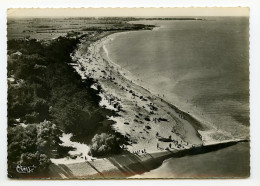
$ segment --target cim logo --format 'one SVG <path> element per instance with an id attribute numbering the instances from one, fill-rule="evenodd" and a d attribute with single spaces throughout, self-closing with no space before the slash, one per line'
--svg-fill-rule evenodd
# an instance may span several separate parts
<path id="1" fill-rule="evenodd" d="M 23 166 L 19 164 L 16 166 L 16 171 L 19 173 L 32 173 L 36 167 L 37 166 L 32 165 L 34 166 Z"/>

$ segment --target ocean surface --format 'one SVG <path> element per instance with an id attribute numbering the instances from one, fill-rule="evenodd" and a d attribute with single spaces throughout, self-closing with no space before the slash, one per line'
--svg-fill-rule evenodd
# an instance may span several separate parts
<path id="1" fill-rule="evenodd" d="M 132 176 L 135 178 L 197 178 L 219 178 L 248 177 L 250 173 L 249 149 L 248 143 L 239 143 L 239 144 L 227 147 L 216 151 L 190 156 L 186 156 L 178 158 L 172 158 L 164 161 L 162 165 L 157 169 L 145 173 L 141 175 Z"/>
<path id="2" fill-rule="evenodd" d="M 151 31 L 141 31 L 118 35 L 110 42 L 106 46 L 108 53 L 110 59 L 131 73 L 131 75 L 139 79 L 138 83 L 148 89 L 153 93 L 159 95 L 169 102 L 173 104 L 195 117 L 205 126 L 205 130 L 202 134 L 206 140 L 213 141 L 219 141 L 227 139 L 244 138 L 249 138 L 249 21 L 247 17 L 206 17 L 207 21 L 140 21 L 137 23 L 152 24 L 159 27 Z M 249 164 L 249 143 L 243 143 L 208 153 L 178 158 L 173 158 L 166 161 L 157 169 L 139 176 L 140 178 L 155 177 L 169 178 L 172 177 L 243 177 L 248 176 L 250 171 Z"/>
<path id="3" fill-rule="evenodd" d="M 158 26 L 157 28 L 151 31 L 139 31 L 119 35 L 106 45 L 110 59 L 128 71 L 135 77 L 139 79 L 139 84 L 150 90 L 153 94 L 158 94 L 166 100 L 192 115 L 204 124 L 205 128 L 204 134 L 206 139 L 215 141 L 236 138 L 249 138 L 249 22 L 248 17 L 204 17 L 206 21 L 161 20 L 159 21 L 138 21 L 138 23 L 151 24 Z M 220 131 L 220 135 L 210 131 Z"/>

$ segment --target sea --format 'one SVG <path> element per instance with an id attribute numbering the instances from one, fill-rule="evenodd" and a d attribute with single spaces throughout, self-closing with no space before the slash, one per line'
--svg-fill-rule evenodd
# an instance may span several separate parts
<path id="1" fill-rule="evenodd" d="M 239 143 L 239 144 L 231 146 L 215 151 L 197 155 L 187 156 L 176 158 L 172 158 L 164 161 L 162 165 L 158 168 L 149 172 L 139 175 L 132 176 L 135 178 L 247 178 L 250 174 L 250 164 L 249 159 L 250 159 L 248 143 Z"/>
<path id="2" fill-rule="evenodd" d="M 208 140 L 219 141 L 227 139 L 249 139 L 249 27 L 249 17 L 202 17 L 203 20 L 148 20 L 133 22 L 134 23 L 148 24 L 157 26 L 156 29 L 133 32 L 126 34 L 117 35 L 112 41 L 106 44 L 109 57 L 112 61 L 131 73 L 135 77 L 139 80 L 138 83 L 149 90 L 154 94 L 158 95 L 182 110 L 190 114 L 197 119 L 205 126 L 205 130 L 200 132 Z M 242 150 L 246 147 L 248 149 L 248 142 L 247 145 L 238 146 L 243 156 L 249 164 L 248 151 Z M 230 158 L 227 158 L 225 153 L 222 153 L 223 157 L 217 160 L 223 163 L 228 162 Z M 200 161 L 203 165 L 204 156 L 197 155 L 195 160 Z M 171 161 L 167 161 L 161 167 L 171 167 Z M 236 166 L 242 161 L 234 162 L 232 166 Z M 200 175 L 200 169 L 197 169 L 197 175 Z M 215 154 L 215 156 L 221 156 L 221 150 L 220 153 Z M 220 131 L 218 134 L 211 131 Z M 232 156 L 233 152 L 228 154 Z M 210 155 L 214 156 L 214 152 Z"/>

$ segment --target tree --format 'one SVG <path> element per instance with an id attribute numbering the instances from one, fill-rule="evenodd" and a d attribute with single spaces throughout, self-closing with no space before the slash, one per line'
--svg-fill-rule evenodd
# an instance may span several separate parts
<path id="1" fill-rule="evenodd" d="M 38 124 L 30 124 L 25 128 L 21 126 L 11 127 L 8 128 L 8 172 L 10 177 L 17 176 L 16 173 L 15 168 L 18 164 L 25 166 L 36 166 L 35 173 L 44 172 L 51 162 L 50 161 L 50 157 L 52 157 L 52 150 L 57 148 L 58 144 L 61 142 L 59 138 L 61 135 L 61 131 L 57 129 L 56 125 L 48 121 L 45 121 Z"/>
<path id="2" fill-rule="evenodd" d="M 102 134 L 97 134 L 93 137 L 92 142 L 90 149 L 90 153 L 94 156 L 103 156 L 112 154 L 116 154 L 120 153 L 121 150 L 120 145 L 120 139 L 115 136 L 116 135 L 111 134 L 101 133 Z"/>

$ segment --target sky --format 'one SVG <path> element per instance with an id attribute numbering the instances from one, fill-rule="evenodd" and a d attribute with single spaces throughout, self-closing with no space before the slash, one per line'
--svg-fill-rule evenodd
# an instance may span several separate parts
<path id="1" fill-rule="evenodd" d="M 80 17 L 89 16 L 93 17 L 104 16 L 154 16 L 152 17 L 161 16 L 249 16 L 249 8 L 240 8 L 235 8 L 73 8 L 66 8 L 48 9 L 43 8 L 39 9 L 35 8 L 19 9 L 8 9 L 7 14 L 8 17 L 54 17 L 58 16 L 71 17 Z"/>

